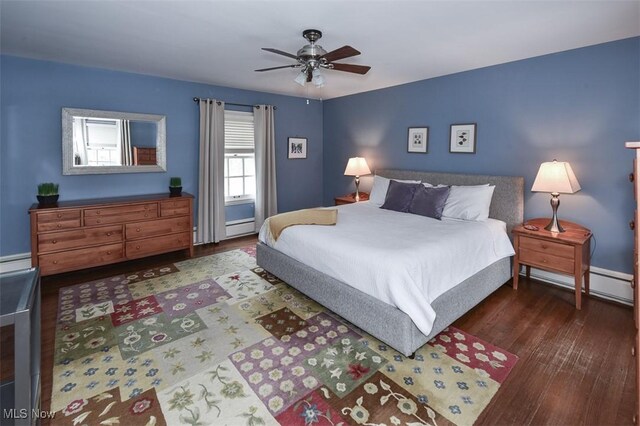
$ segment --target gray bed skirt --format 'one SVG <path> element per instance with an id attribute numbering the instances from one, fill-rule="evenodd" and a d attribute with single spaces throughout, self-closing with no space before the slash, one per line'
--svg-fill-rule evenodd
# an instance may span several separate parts
<path id="1" fill-rule="evenodd" d="M 504 258 L 494 263 L 437 298 L 432 304 L 437 316 L 431 333 L 427 336 L 420 332 L 408 315 L 398 309 L 312 268 L 262 243 L 257 243 L 257 264 L 309 297 L 408 357 L 433 337 L 509 280 L 511 276 L 510 258 Z"/>

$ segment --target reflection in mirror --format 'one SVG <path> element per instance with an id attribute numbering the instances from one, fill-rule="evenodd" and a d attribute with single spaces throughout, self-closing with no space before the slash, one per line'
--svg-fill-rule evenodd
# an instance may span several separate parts
<path id="1" fill-rule="evenodd" d="M 165 155 L 165 117 L 156 115 L 73 109 L 63 108 L 63 174 L 131 173 L 129 172 L 164 171 L 166 162 Z"/>

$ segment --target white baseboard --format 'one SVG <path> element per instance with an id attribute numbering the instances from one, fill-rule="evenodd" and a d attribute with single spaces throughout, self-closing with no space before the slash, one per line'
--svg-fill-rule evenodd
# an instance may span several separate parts
<path id="1" fill-rule="evenodd" d="M 633 275 L 591 266 L 590 271 L 590 293 L 599 297 L 628 305 L 633 305 L 633 290 L 631 286 Z M 569 289 L 574 290 L 574 282 L 573 277 L 540 270 L 532 267 L 531 270 L 531 277 L 545 282 Z M 521 271 L 521 275 L 524 275 L 524 266 Z"/>
<path id="2" fill-rule="evenodd" d="M 0 273 L 10 272 L 31 267 L 31 253 L 21 253 L 19 254 L 9 255 L 0 257 Z"/>

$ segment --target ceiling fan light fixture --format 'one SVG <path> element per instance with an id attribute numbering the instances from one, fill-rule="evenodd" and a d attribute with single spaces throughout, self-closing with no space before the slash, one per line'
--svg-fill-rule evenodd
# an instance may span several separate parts
<path id="1" fill-rule="evenodd" d="M 320 72 L 320 68 L 364 75 L 370 70 L 369 66 L 360 65 L 334 62 L 344 59 L 359 55 L 362 53 L 348 45 L 339 48 L 328 52 L 316 43 L 322 36 L 322 32 L 314 29 L 308 29 L 303 32 L 303 36 L 309 43 L 298 50 L 296 55 L 274 48 L 262 48 L 262 50 L 290 58 L 298 61 L 295 64 L 272 67 L 255 70 L 257 72 L 269 71 L 287 68 L 298 68 L 302 71 L 295 77 L 294 81 L 303 87 L 308 83 L 312 83 L 317 87 L 323 87 L 326 82 L 325 77 Z"/>
<path id="2" fill-rule="evenodd" d="M 294 80 L 296 83 L 304 87 L 306 83 L 307 76 L 305 71 L 303 69 L 296 77 Z"/>
<path id="3" fill-rule="evenodd" d="M 317 87 L 323 87 L 325 83 L 325 79 L 323 75 L 321 73 L 319 69 L 314 69 L 312 73 L 312 80 L 313 84 Z"/>

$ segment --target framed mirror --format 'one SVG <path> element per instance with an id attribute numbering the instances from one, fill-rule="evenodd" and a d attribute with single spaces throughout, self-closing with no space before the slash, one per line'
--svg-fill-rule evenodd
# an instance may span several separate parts
<path id="1" fill-rule="evenodd" d="M 166 116 L 160 115 L 66 108 L 62 108 L 62 137 L 63 175 L 156 172 L 166 172 Z"/>

